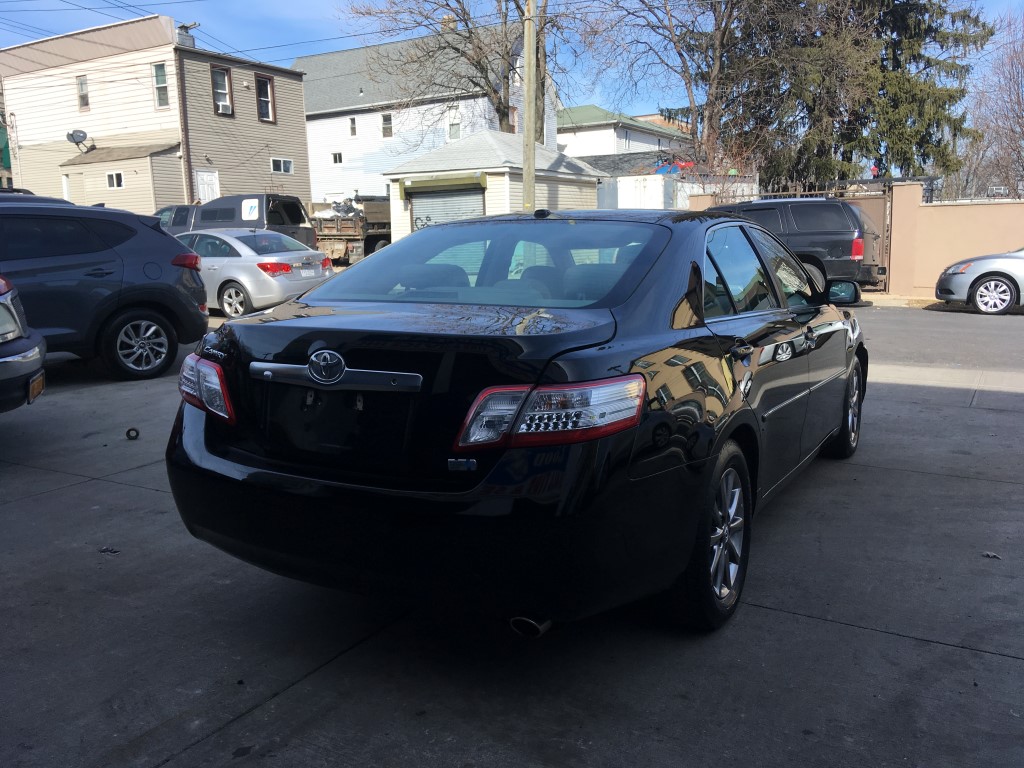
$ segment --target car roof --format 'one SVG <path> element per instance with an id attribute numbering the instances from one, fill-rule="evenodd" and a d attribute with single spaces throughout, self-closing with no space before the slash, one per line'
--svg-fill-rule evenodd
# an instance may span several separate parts
<path id="1" fill-rule="evenodd" d="M 243 236 L 251 236 L 255 234 L 264 234 L 268 235 L 289 237 L 291 239 L 296 239 L 285 233 L 261 227 L 235 227 L 233 228 L 208 228 L 198 229 L 176 235 L 178 237 L 182 237 L 195 234 L 215 234 L 235 238 Z"/>
<path id="2" fill-rule="evenodd" d="M 825 203 L 832 204 L 848 202 L 841 199 L 833 197 L 786 197 L 782 198 L 774 198 L 735 202 L 712 207 L 708 210 L 734 209 L 740 207 L 770 207 L 778 203 L 804 203 L 821 204 Z"/>
<path id="3" fill-rule="evenodd" d="M 31 193 L 25 193 L 5 191 L 0 191 L 0 203 L 15 203 L 20 205 L 29 204 L 39 205 L 44 204 L 67 206 L 72 206 L 76 204 L 61 198 L 57 198 L 41 196 L 37 196 Z"/>
<path id="4" fill-rule="evenodd" d="M 455 224 L 474 222 L 494 221 L 512 222 L 534 220 L 615 221 L 658 224 L 705 223 L 709 218 L 726 220 L 737 218 L 726 213 L 715 211 L 697 211 L 646 209 L 595 209 L 573 210 L 552 210 L 538 209 L 535 213 L 525 212 L 508 213 L 462 220 L 450 223 Z"/>

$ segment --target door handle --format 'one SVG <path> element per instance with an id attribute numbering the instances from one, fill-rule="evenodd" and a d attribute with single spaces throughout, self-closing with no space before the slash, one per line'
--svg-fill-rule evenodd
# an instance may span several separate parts
<path id="1" fill-rule="evenodd" d="M 113 274 L 114 270 L 105 269 L 97 267 L 85 273 L 84 272 L 85 276 L 90 277 L 105 277 Z"/>
<path id="2" fill-rule="evenodd" d="M 740 340 L 736 340 L 741 343 L 738 343 L 730 349 L 730 353 L 733 359 L 737 361 L 742 361 L 751 357 L 754 351 L 754 347 Z"/>

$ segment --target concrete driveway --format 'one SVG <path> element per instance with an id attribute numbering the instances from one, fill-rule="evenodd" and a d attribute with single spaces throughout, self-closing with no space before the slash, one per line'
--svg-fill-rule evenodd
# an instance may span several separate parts
<path id="1" fill-rule="evenodd" d="M 757 518 L 744 604 L 728 627 L 710 636 L 666 631 L 640 605 L 557 628 L 537 642 L 522 641 L 497 624 L 414 605 L 365 600 L 278 578 L 237 561 L 188 536 L 175 511 L 163 471 L 162 452 L 177 401 L 175 376 L 143 384 L 109 382 L 93 367 L 70 361 L 48 366 L 50 390 L 34 405 L 0 416 L 0 766 L 295 766 L 803 766 L 1024 766 L 1024 357 L 1019 351 L 1024 319 L 871 307 L 859 311 L 872 354 L 861 448 L 850 462 L 818 461 Z"/>

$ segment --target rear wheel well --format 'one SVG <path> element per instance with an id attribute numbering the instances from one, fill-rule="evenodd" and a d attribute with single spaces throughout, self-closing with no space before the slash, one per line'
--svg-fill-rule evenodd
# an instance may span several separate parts
<path id="1" fill-rule="evenodd" d="M 104 332 L 114 318 L 132 310 L 149 310 L 162 316 L 171 326 L 174 330 L 176 335 L 180 336 L 184 329 L 175 314 L 159 303 L 147 302 L 137 302 L 116 307 L 97 324 L 95 334 L 92 341 L 92 347 L 95 355 L 100 356 L 103 337 Z"/>
<path id="2" fill-rule="evenodd" d="M 747 424 L 741 424 L 730 434 L 729 438 L 737 443 L 745 458 L 750 479 L 752 502 L 755 506 L 758 496 L 759 452 L 758 438 L 753 428 Z"/>

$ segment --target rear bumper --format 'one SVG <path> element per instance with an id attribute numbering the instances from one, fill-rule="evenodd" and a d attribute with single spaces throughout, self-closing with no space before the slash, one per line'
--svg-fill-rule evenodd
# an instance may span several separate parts
<path id="1" fill-rule="evenodd" d="M 38 332 L 31 331 L 27 337 L 0 344 L 0 412 L 9 411 L 22 405 L 27 401 L 29 381 L 41 370 L 46 352 L 46 342 Z"/>
<path id="2" fill-rule="evenodd" d="M 470 602 L 498 615 L 564 620 L 583 617 L 667 588 L 684 570 L 696 531 L 697 509 L 685 500 L 700 498 L 701 471 L 678 470 L 631 482 L 626 461 L 618 461 L 613 437 L 565 448 L 565 464 L 522 474 L 524 455 L 513 452 L 468 493 L 410 493 L 358 487 L 251 469 L 207 452 L 203 435 L 205 414 L 187 405 L 180 410 L 167 450 L 168 476 L 181 517 L 191 534 L 241 559 L 280 574 L 363 593 L 426 594 Z"/>

